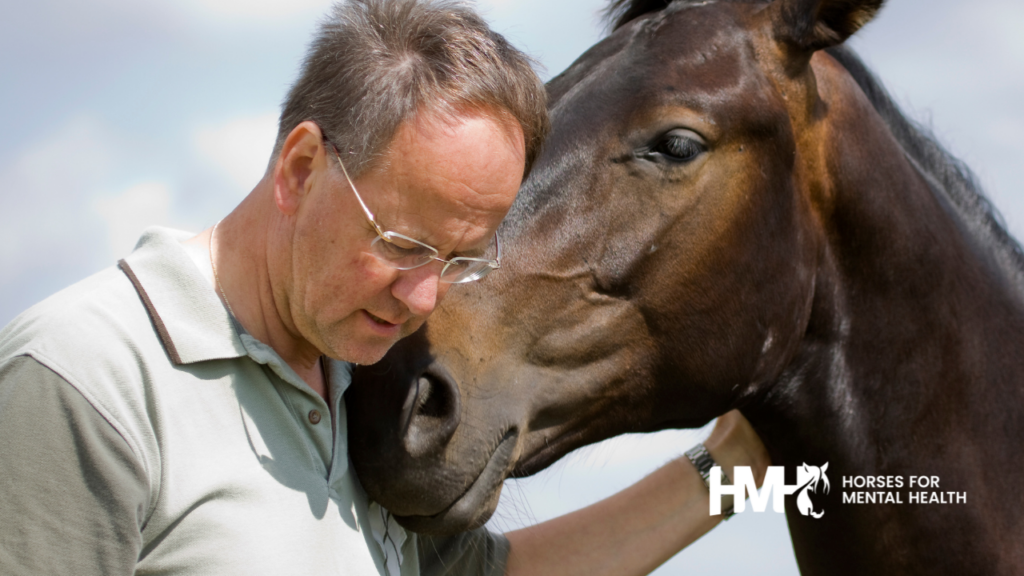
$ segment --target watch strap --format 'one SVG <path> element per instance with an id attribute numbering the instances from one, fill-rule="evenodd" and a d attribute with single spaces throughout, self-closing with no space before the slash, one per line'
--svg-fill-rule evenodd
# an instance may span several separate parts
<path id="1" fill-rule="evenodd" d="M 718 465 L 707 450 L 703 443 L 699 443 L 684 454 L 691 462 L 697 470 L 706 486 L 710 492 L 710 476 L 712 472 L 712 468 Z M 723 520 L 727 520 L 734 515 L 734 508 L 732 504 L 727 508 L 722 511 Z M 730 484 L 732 483 L 726 473 L 720 467 L 720 471 L 723 480 L 722 484 Z"/>

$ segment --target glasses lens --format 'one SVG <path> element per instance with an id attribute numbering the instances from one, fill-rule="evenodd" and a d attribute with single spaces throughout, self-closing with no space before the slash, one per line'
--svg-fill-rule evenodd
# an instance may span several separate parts
<path id="1" fill-rule="evenodd" d="M 376 257 L 392 267 L 401 270 L 407 270 L 422 266 L 430 262 L 436 257 L 437 253 L 433 248 L 393 232 L 386 232 L 387 241 L 379 236 L 375 238 L 371 245 L 372 252 Z"/>
<path id="2" fill-rule="evenodd" d="M 490 261 L 473 259 L 455 258 L 450 261 L 445 267 L 440 277 L 441 281 L 448 283 L 465 283 L 475 281 L 481 279 L 486 276 L 494 269 L 491 265 Z"/>

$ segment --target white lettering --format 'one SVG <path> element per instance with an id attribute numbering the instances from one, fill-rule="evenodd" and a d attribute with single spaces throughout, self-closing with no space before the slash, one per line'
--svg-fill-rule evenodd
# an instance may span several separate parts
<path id="1" fill-rule="evenodd" d="M 713 466 L 710 478 L 710 515 L 716 515 L 721 513 L 721 497 L 725 495 L 732 495 L 734 499 L 734 512 L 739 513 L 745 510 L 745 500 L 748 494 L 752 507 L 755 512 L 765 512 L 770 495 L 772 498 L 773 510 L 778 513 L 784 513 L 784 496 L 794 494 L 798 488 L 802 486 L 801 481 L 806 482 L 810 479 L 801 478 L 801 470 L 798 469 L 798 483 L 794 485 L 785 485 L 784 466 L 768 466 L 762 488 L 758 490 L 750 467 L 738 466 L 734 468 L 734 485 L 721 485 L 721 474 Z"/>
<path id="2" fill-rule="evenodd" d="M 950 491 L 944 492 L 931 492 L 920 491 L 909 493 L 909 502 L 917 504 L 962 504 L 966 503 L 967 497 L 966 492 L 954 492 Z"/>
<path id="3" fill-rule="evenodd" d="M 923 488 L 939 488 L 939 476 L 910 476 L 910 486 L 912 487 L 917 486 Z"/>

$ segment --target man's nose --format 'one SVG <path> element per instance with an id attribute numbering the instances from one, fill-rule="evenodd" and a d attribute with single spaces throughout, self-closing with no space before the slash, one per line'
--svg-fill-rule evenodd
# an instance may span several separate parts
<path id="1" fill-rule="evenodd" d="M 440 283 L 440 275 L 443 265 L 440 261 L 431 263 L 411 270 L 402 271 L 392 286 L 392 295 L 404 304 L 414 316 L 425 316 L 430 314 L 436 306 L 445 291 L 446 284 Z"/>

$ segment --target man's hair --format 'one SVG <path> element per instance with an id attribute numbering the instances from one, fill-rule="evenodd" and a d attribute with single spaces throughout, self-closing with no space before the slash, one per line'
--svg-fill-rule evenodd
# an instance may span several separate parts
<path id="1" fill-rule="evenodd" d="M 531 66 L 531 60 L 491 29 L 471 8 L 457 0 L 351 0 L 335 4 L 310 45 L 299 78 L 290 90 L 281 115 L 272 163 L 276 160 L 288 135 L 301 121 L 314 121 L 344 156 L 346 167 L 354 177 L 372 165 L 374 160 L 385 153 L 400 125 L 420 111 L 438 112 L 450 118 L 465 111 L 480 111 L 501 121 L 518 122 L 525 136 L 527 172 L 531 165 L 548 130 L 545 89 Z"/>

